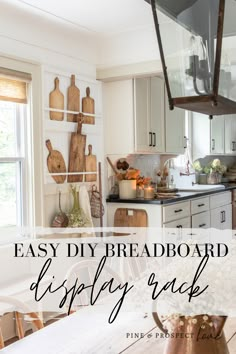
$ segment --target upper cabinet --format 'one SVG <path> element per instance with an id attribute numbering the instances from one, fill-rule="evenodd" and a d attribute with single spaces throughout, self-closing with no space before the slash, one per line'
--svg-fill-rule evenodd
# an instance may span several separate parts
<path id="1" fill-rule="evenodd" d="M 215 115 L 211 121 L 206 115 L 195 113 L 192 116 L 192 136 L 193 156 L 193 160 L 208 155 L 218 155 L 222 154 L 226 155 L 236 155 L 236 115 L 216 116 Z"/>
<path id="2" fill-rule="evenodd" d="M 210 131 L 211 137 L 210 148 L 211 154 L 224 154 L 224 143 L 225 141 L 224 132 L 225 118 L 222 116 L 216 116 L 211 120 L 210 121 Z"/>
<path id="3" fill-rule="evenodd" d="M 232 115 L 225 117 L 225 153 L 228 154 L 236 154 L 236 115 Z"/>
<path id="4" fill-rule="evenodd" d="M 152 78 L 145 78 L 135 79 L 134 84 L 134 94 L 135 116 L 135 151 L 140 153 L 145 152 L 165 152 L 164 113 L 164 84 L 162 79 L 155 77 Z"/>
<path id="5" fill-rule="evenodd" d="M 184 153 L 184 149 L 186 143 L 184 135 L 185 131 L 185 111 L 178 109 L 169 112 L 169 109 L 165 91 L 164 80 L 158 77 L 147 77 L 141 78 L 103 83 L 103 107 L 105 130 L 105 150 L 106 154 L 115 155 L 123 155 L 133 153 L 158 153 L 179 154 Z"/>
<path id="6" fill-rule="evenodd" d="M 126 80 L 103 83 L 103 104 L 104 126 L 105 153 L 113 155 L 125 155 L 134 153 L 134 124 L 133 81 L 131 80 Z"/>
<path id="7" fill-rule="evenodd" d="M 169 104 L 167 94 L 165 94 L 165 132 L 166 146 L 165 150 L 167 154 L 168 153 L 184 154 L 185 150 L 187 146 L 187 140 L 185 134 L 185 115 L 186 111 L 179 108 L 175 108 L 171 111 L 169 108 Z"/>

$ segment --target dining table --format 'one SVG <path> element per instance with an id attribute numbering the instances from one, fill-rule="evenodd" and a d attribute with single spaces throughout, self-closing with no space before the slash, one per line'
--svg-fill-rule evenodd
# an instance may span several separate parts
<path id="1" fill-rule="evenodd" d="M 164 339 L 158 338 L 159 329 L 157 330 L 156 325 L 151 314 L 135 312 L 121 312 L 113 323 L 108 323 L 108 319 L 107 312 L 100 307 L 98 311 L 92 306 L 87 306 L 75 312 L 56 321 L 40 330 L 36 331 L 20 340 L 17 341 L 1 350 L 1 354 L 96 354 L 106 354 L 129 353 L 132 347 L 137 346 L 140 341 L 144 341 L 144 338 L 148 339 L 150 334 L 157 337 L 155 341 L 156 353 L 162 353 Z M 157 348 L 161 349 L 158 352 Z"/>
<path id="2" fill-rule="evenodd" d="M 68 316 L 61 318 L 39 330 L 13 343 L 1 350 L 1 354 L 117 354 L 121 353 L 130 354 L 164 354 L 167 339 L 163 336 L 153 320 L 152 313 L 134 312 L 121 312 L 112 324 L 108 324 L 108 318 L 105 304 L 103 309 L 102 305 L 97 311 L 94 306 L 89 306 L 82 308 Z M 225 330 L 226 339 L 228 343 L 230 354 L 236 354 L 236 318 L 229 318 L 226 323 Z"/>

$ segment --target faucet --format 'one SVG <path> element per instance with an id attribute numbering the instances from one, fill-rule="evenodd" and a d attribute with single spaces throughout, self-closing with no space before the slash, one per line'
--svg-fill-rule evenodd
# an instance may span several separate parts
<path id="1" fill-rule="evenodd" d="M 190 172 L 190 168 L 189 167 L 190 163 L 188 159 L 186 166 L 186 172 L 185 173 L 181 172 L 180 171 L 180 176 L 186 176 L 195 175 L 195 172 L 191 173 Z"/>

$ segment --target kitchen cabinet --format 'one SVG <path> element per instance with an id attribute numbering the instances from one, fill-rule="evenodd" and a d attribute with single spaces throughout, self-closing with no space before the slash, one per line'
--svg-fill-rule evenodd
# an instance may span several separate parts
<path id="1" fill-rule="evenodd" d="M 107 203 L 108 226 L 114 226 L 114 217 L 115 213 L 118 208 L 138 209 L 142 209 L 146 210 L 148 217 L 148 227 L 165 228 L 187 229 L 193 227 L 191 228 L 201 229 L 214 228 L 222 230 L 232 228 L 232 213 L 231 192 L 226 190 L 226 192 L 209 195 L 199 198 L 195 198 L 184 201 L 171 203 L 166 205 L 134 203 Z"/>
<path id="2" fill-rule="evenodd" d="M 225 118 L 225 153 L 235 155 L 236 153 L 236 115 L 230 115 L 226 117 Z"/>
<path id="3" fill-rule="evenodd" d="M 225 126 L 225 118 L 222 116 L 214 116 L 212 120 L 210 120 L 211 141 L 211 145 L 210 150 L 211 150 L 211 154 L 224 154 L 224 146 L 225 136 L 224 132 Z"/>
<path id="4" fill-rule="evenodd" d="M 173 221 L 163 224 L 163 227 L 166 228 L 175 228 L 180 229 L 187 228 L 185 229 L 191 228 L 191 218 L 189 217 L 185 217 L 187 218 L 183 218 Z"/>
<path id="5" fill-rule="evenodd" d="M 222 230 L 228 229 L 232 229 L 232 211 L 231 196 L 231 192 L 225 192 L 216 195 L 210 196 L 211 216 L 211 227 L 214 228 Z"/>
<path id="6" fill-rule="evenodd" d="M 176 220 L 182 219 L 182 218 L 190 216 L 190 201 L 186 201 L 184 202 L 174 203 L 170 205 L 164 206 L 163 207 L 163 223 L 165 223 Z"/>
<path id="7" fill-rule="evenodd" d="M 214 228 L 222 230 L 231 229 L 232 227 L 232 204 L 228 205 L 211 210 L 211 227 Z"/>
<path id="8" fill-rule="evenodd" d="M 211 121 L 207 116 L 196 113 L 192 113 L 192 145 L 193 161 L 201 157 L 208 155 L 217 155 L 221 154 L 228 155 L 236 155 L 236 115 L 214 116 Z"/>
<path id="9" fill-rule="evenodd" d="M 196 229 L 200 228 L 205 229 L 210 228 L 210 213 L 209 211 L 205 211 L 207 212 L 200 213 L 192 216 L 192 226 L 193 230 L 195 227 Z"/>
<path id="10" fill-rule="evenodd" d="M 164 96 L 164 81 L 157 77 L 152 77 L 150 78 L 139 78 L 134 80 L 134 95 L 135 117 L 135 151 L 140 153 L 147 152 L 153 153 L 158 152 L 165 152 L 165 141 L 164 118 L 164 103 L 165 105 Z"/>
<path id="11" fill-rule="evenodd" d="M 123 156 L 134 153 L 158 153 L 179 154 L 183 153 L 186 142 L 184 137 L 185 127 L 185 111 L 178 109 L 170 111 L 168 105 L 165 92 L 164 79 L 157 77 L 147 77 L 143 78 L 131 79 L 103 83 L 103 107 L 105 142 L 105 154 Z"/>
<path id="12" fill-rule="evenodd" d="M 104 121 L 105 143 L 105 153 L 112 155 L 125 156 L 128 154 L 134 153 L 134 121 L 133 98 L 133 79 L 125 80 L 104 83 L 102 87 L 103 91 L 103 107 Z M 147 129 L 145 123 L 143 128 Z"/>
<path id="13" fill-rule="evenodd" d="M 187 143 L 185 133 L 185 117 L 186 111 L 182 109 L 176 107 L 171 111 L 169 108 L 169 103 L 166 91 L 165 94 L 165 142 L 166 140 L 165 148 L 165 152 L 168 153 L 184 154 Z"/>

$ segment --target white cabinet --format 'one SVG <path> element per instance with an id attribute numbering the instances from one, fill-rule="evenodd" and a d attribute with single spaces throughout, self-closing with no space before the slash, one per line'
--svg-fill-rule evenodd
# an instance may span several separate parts
<path id="1" fill-rule="evenodd" d="M 214 154 L 224 154 L 224 139 L 225 141 L 224 130 L 225 120 L 224 116 L 214 116 L 212 120 L 210 120 L 211 130 L 211 153 Z"/>
<path id="2" fill-rule="evenodd" d="M 169 103 L 168 98 L 166 92 L 165 93 L 165 140 L 166 138 L 165 152 L 168 153 L 184 154 L 185 148 L 186 148 L 185 125 L 185 110 L 181 109 L 175 107 L 172 111 L 169 108 Z"/>
<path id="3" fill-rule="evenodd" d="M 217 195 L 210 196 L 211 216 L 211 227 L 214 228 L 223 230 L 226 229 L 232 229 L 232 211 L 231 196 L 231 192 L 224 192 L 226 193 L 215 194 Z"/>
<path id="4" fill-rule="evenodd" d="M 210 213 L 209 211 L 205 211 L 207 212 L 200 213 L 192 216 L 192 228 L 201 228 L 205 229 L 210 228 Z"/>
<path id="5" fill-rule="evenodd" d="M 171 228 L 169 229 L 173 228 L 182 229 L 187 229 L 191 228 L 191 218 L 189 217 L 185 217 L 187 218 L 184 218 L 173 221 L 163 224 L 163 227 L 166 228 Z"/>
<path id="6" fill-rule="evenodd" d="M 184 202 L 174 203 L 170 205 L 164 206 L 163 207 L 163 223 L 166 223 L 172 221 L 177 220 L 190 216 L 190 201 L 186 201 Z"/>
<path id="7" fill-rule="evenodd" d="M 214 228 L 224 230 L 228 229 L 232 229 L 232 206 L 233 205 L 229 204 L 225 206 L 224 206 L 211 210 L 211 227 Z"/>
<path id="8" fill-rule="evenodd" d="M 192 115 L 192 140 L 193 160 L 208 155 L 220 155 L 218 154 L 236 155 L 236 115 L 216 116 L 211 120 L 205 115 L 194 113 Z"/>
<path id="9" fill-rule="evenodd" d="M 165 151 L 164 108 L 164 81 L 157 77 L 152 77 L 150 78 L 139 78 L 134 80 L 134 92 L 135 114 L 135 152 L 148 152 L 152 153 Z"/>
<path id="10" fill-rule="evenodd" d="M 116 81 L 103 83 L 103 110 L 104 122 L 105 154 L 123 156 L 134 153 L 157 153 L 180 154 L 184 153 L 185 141 L 185 111 L 177 108 L 170 112 L 165 93 L 164 79 L 157 77 L 147 77 L 143 78 Z"/>
<path id="11" fill-rule="evenodd" d="M 126 80 L 104 83 L 103 86 L 103 103 L 105 145 L 105 154 L 118 155 L 122 156 L 134 152 L 134 135 L 133 90 L 133 79 Z"/>
<path id="12" fill-rule="evenodd" d="M 225 153 L 228 154 L 236 154 L 236 115 L 230 115 L 226 117 L 225 118 Z"/>
<path id="13" fill-rule="evenodd" d="M 134 98 L 135 120 L 135 151 L 151 151 L 153 142 L 153 133 L 151 132 L 150 119 L 150 80 L 147 78 L 138 79 L 134 80 Z"/>

